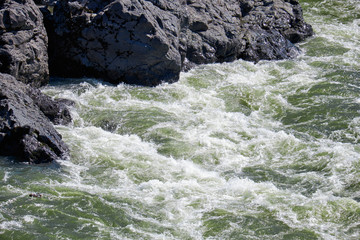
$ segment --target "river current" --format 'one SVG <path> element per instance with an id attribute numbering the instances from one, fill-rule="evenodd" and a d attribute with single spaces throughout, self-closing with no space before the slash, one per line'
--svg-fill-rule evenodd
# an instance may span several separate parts
<path id="1" fill-rule="evenodd" d="M 356 240 L 360 238 L 360 0 L 301 0 L 305 18 L 314 28 L 315 36 L 298 45 L 302 53 L 297 59 L 278 61 L 262 61 L 256 64 L 240 60 L 232 63 L 204 65 L 182 74 L 179 82 L 151 88 L 123 85 L 113 86 L 95 79 L 55 79 L 43 91 L 51 96 L 71 99 L 77 104 L 72 109 L 73 123 L 69 126 L 55 126 L 71 149 L 71 158 L 50 164 L 33 166 L 15 163 L 9 158 L 0 158 L 0 239 L 242 239 L 297 239 Z M 41 192 L 42 198 L 30 198 L 29 193 Z"/>

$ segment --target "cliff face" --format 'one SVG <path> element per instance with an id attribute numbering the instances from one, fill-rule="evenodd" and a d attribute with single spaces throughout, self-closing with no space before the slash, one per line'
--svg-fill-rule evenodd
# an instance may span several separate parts
<path id="1" fill-rule="evenodd" d="M 50 40 L 50 69 L 52 74 L 67 77 L 81 76 L 98 77 L 114 83 L 123 82 L 127 83 L 153 86 L 163 82 L 172 82 L 177 80 L 181 70 L 187 70 L 197 64 L 231 61 L 238 59 L 243 59 L 253 61 L 292 58 L 300 51 L 293 44 L 313 34 L 311 26 L 304 22 L 300 5 L 296 0 L 206 0 L 202 1 L 186 0 L 167 1 L 163 0 L 108 0 L 104 1 L 94 0 L 81 1 L 77 0 L 57 1 L 53 14 L 46 13 L 47 27 Z"/>
<path id="2" fill-rule="evenodd" d="M 47 84 L 49 79 L 48 60 L 47 46 L 48 42 L 47 35 L 43 22 L 43 18 L 39 9 L 32 0 L 2 0 L 0 3 L 0 73 L 7 73 L 15 77 L 20 81 L 30 84 L 37 87 Z"/>

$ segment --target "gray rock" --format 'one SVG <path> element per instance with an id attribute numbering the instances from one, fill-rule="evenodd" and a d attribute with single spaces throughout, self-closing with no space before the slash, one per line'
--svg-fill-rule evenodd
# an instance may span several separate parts
<path id="1" fill-rule="evenodd" d="M 38 90 L 34 90 L 7 74 L 0 74 L 0 155 L 15 156 L 20 161 L 32 163 L 44 163 L 59 159 L 64 158 L 68 155 L 68 148 L 62 140 L 61 136 L 54 128 L 50 121 L 41 110 L 37 103 L 41 102 L 44 106 L 44 100 L 48 97 L 40 96 L 36 97 L 35 102 L 32 98 L 32 94 L 43 95 Z"/>
<path id="2" fill-rule="evenodd" d="M 53 16 L 49 15 L 53 22 L 47 24 L 52 44 L 49 51 L 52 56 L 50 63 L 50 69 L 53 74 L 59 76 L 74 77 L 89 76 L 103 78 L 113 83 L 124 82 L 128 83 L 154 86 L 163 81 L 171 82 L 177 80 L 181 69 L 181 58 L 178 48 L 178 33 L 180 21 L 173 15 L 156 7 L 152 4 L 146 2 L 142 3 L 135 1 L 114 1 L 102 8 L 93 1 L 88 1 L 86 5 L 76 1 L 69 2 L 61 0 L 55 7 Z M 102 5 L 107 1 L 99 1 Z M 161 27 L 167 29 L 162 31 Z"/>
<path id="3" fill-rule="evenodd" d="M 301 7 L 297 1 L 293 0 L 239 0 L 217 1 L 187 1 L 188 22 L 189 26 L 184 28 L 183 35 L 185 50 L 182 54 L 188 59 L 187 64 L 191 63 L 195 64 L 233 61 L 237 59 L 243 59 L 257 62 L 261 60 L 274 60 L 292 58 L 298 54 L 299 50 L 294 44 L 313 34 L 311 26 L 305 23 L 303 19 Z"/>
<path id="4" fill-rule="evenodd" d="M 20 81 L 30 84 L 33 86 L 40 86 L 46 84 L 49 79 L 48 61 L 47 46 L 48 42 L 47 35 L 43 22 L 43 18 L 39 9 L 32 0 L 2 0 L 0 3 L 0 72 L 10 74 Z"/>
<path id="5" fill-rule="evenodd" d="M 56 99 L 54 100 L 50 97 L 44 94 L 39 90 L 31 87 L 27 87 L 24 91 L 33 101 L 35 105 L 37 105 L 44 115 L 53 123 L 59 125 L 65 125 L 70 124 L 72 120 L 70 112 L 67 106 L 73 106 L 76 104 L 72 101 L 67 99 Z"/>
<path id="6" fill-rule="evenodd" d="M 210 0 L 197 1 L 193 0 L 176 0 L 172 1 L 160 0 L 65 0 L 59 1 L 55 6 L 53 15 L 45 10 L 46 24 L 49 34 L 50 48 L 50 70 L 52 74 L 64 77 L 77 77 L 84 76 L 102 78 L 113 83 L 125 82 L 126 83 L 153 86 L 163 82 L 172 82 L 177 80 L 181 70 L 187 70 L 198 64 L 233 61 L 239 59 L 254 61 L 292 58 L 298 54 L 299 50 L 294 44 L 313 34 L 312 27 L 303 21 L 301 6 L 296 0 L 230 0 L 226 1 Z"/>

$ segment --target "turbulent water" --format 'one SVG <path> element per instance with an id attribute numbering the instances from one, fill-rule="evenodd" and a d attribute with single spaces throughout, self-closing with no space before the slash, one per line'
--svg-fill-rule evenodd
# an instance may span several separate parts
<path id="1" fill-rule="evenodd" d="M 43 92 L 55 97 L 64 97 L 75 101 L 76 105 L 72 110 L 74 121 L 71 126 L 56 126 L 71 150 L 71 158 L 48 165 L 32 166 L 14 163 L 10 158 L 0 158 L 0 239 L 307 239 L 360 239 L 360 0 L 302 0 L 306 21 L 313 25 L 316 35 L 299 46 L 304 53 L 296 59 L 281 61 L 263 61 L 256 64 L 244 61 L 202 66 L 182 75 L 179 82 L 151 88 L 122 85 L 112 86 L 100 81 L 88 79 L 55 80 Z M 29 193 L 41 192 L 42 198 L 30 198 Z"/>

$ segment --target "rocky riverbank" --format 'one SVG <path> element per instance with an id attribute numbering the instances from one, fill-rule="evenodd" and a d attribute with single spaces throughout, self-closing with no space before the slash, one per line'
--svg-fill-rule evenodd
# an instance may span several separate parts
<path id="1" fill-rule="evenodd" d="M 180 71 L 189 69 L 198 64 L 233 61 L 237 59 L 243 59 L 252 61 L 282 59 L 292 58 L 298 54 L 299 50 L 294 44 L 312 35 L 312 28 L 302 19 L 302 10 L 298 2 L 294 0 L 230 0 L 226 1 L 210 0 L 199 1 L 181 0 L 170 1 L 160 0 L 138 0 L 116 1 L 112 0 L 102 1 L 90 0 L 92 1 L 58 1 L 51 14 L 49 10 L 44 10 L 50 45 L 50 70 L 52 74 L 65 77 L 84 76 L 100 78 L 116 84 L 122 82 L 141 85 L 154 86 L 164 82 L 173 82 L 178 80 Z"/>
<path id="2" fill-rule="evenodd" d="M 35 89 L 17 80 L 11 75 L 0 73 L 0 155 L 15 156 L 20 161 L 32 163 L 44 163 L 66 157 L 68 153 L 68 148 L 61 139 L 61 135 L 54 129 L 53 124 L 68 124 L 71 120 L 71 116 L 65 104 L 61 101 L 55 101 L 43 94 L 37 89 Z"/>
<path id="3" fill-rule="evenodd" d="M 151 86 L 155 86 L 163 82 L 173 82 L 178 80 L 180 72 L 188 70 L 199 64 L 233 61 L 239 59 L 254 61 L 284 59 L 295 57 L 300 51 L 294 44 L 313 34 L 312 27 L 303 20 L 301 7 L 297 0 L 206 0 L 202 1 L 184 0 L 167 1 L 163 0 L 85 0 L 67 0 L 63 1 L 41 0 L 5 0 L 0 2 L 0 84 L 0 155 L 18 156 L 19 160 L 34 163 L 48 162 L 66 156 L 68 149 L 51 124 L 65 124 L 72 120 L 65 103 L 60 101 L 55 101 L 34 89 L 47 84 L 50 76 L 71 77 L 91 77 L 100 78 L 115 84 L 123 83 Z"/>

